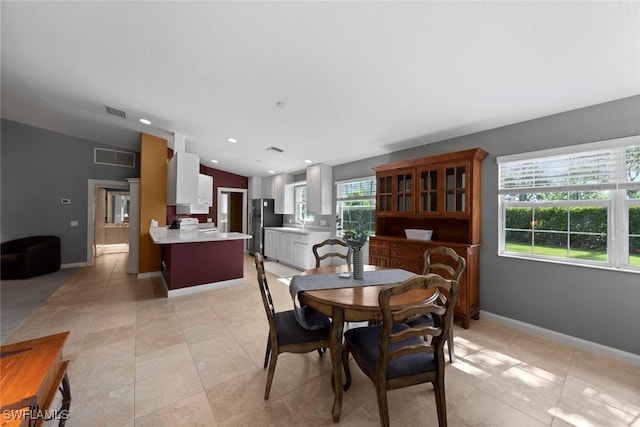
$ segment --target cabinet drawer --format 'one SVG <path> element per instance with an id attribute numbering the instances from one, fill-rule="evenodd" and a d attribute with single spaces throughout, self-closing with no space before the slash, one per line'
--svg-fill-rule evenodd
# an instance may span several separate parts
<path id="1" fill-rule="evenodd" d="M 394 242 L 391 244 L 391 248 L 394 249 L 406 251 L 415 251 L 423 253 L 427 249 L 428 245 L 419 243 L 407 242 Z"/>
<path id="2" fill-rule="evenodd" d="M 417 274 L 422 274 L 422 262 L 415 260 L 410 260 L 398 258 L 391 258 L 390 263 L 390 268 L 397 268 L 402 269 L 413 272 Z"/>
<path id="3" fill-rule="evenodd" d="M 294 234 L 294 242 L 299 243 L 303 243 L 308 244 L 309 242 L 309 235 L 305 234 Z"/>
<path id="4" fill-rule="evenodd" d="M 417 250 L 405 250 L 391 249 L 391 257 L 398 258 L 410 260 L 417 260 L 415 261 L 423 260 L 424 254 L 424 250 L 421 251 Z"/>
<path id="5" fill-rule="evenodd" d="M 386 240 L 381 240 L 374 238 L 370 238 L 369 242 L 370 250 L 373 248 L 377 247 L 382 248 L 387 248 L 387 250 L 390 246 L 390 242 Z"/>
<path id="6" fill-rule="evenodd" d="M 370 246 L 369 250 L 369 254 L 372 255 L 379 256 L 388 257 L 390 253 L 390 250 L 388 246 L 384 247 Z"/>

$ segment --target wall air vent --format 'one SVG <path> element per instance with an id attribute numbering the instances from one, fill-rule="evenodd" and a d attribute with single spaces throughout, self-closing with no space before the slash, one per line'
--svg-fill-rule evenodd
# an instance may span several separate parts
<path id="1" fill-rule="evenodd" d="M 126 119 L 126 114 L 124 111 L 114 108 L 107 106 L 105 106 L 107 113 L 121 118 Z"/>
<path id="2" fill-rule="evenodd" d="M 285 151 L 277 147 L 273 146 L 266 148 L 267 151 L 273 151 L 279 153 L 283 153 L 281 152 Z"/>
<path id="3" fill-rule="evenodd" d="M 97 164 L 114 166 L 134 168 L 136 155 L 135 152 L 130 152 L 98 148 L 94 148 L 94 163 Z"/>

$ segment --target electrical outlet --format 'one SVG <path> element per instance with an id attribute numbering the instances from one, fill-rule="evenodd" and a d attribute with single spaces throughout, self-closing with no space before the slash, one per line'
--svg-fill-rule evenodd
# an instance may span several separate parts
<path id="1" fill-rule="evenodd" d="M 326 226 L 327 224 L 326 220 L 320 220 L 320 225 L 322 226 Z"/>
<path id="2" fill-rule="evenodd" d="M 79 224 L 80 223 L 76 220 L 73 221 L 71 221 L 70 224 L 72 227 L 77 227 Z"/>

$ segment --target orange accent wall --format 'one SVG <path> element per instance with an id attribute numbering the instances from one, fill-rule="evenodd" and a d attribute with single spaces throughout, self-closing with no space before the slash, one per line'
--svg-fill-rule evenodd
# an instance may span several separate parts
<path id="1" fill-rule="evenodd" d="M 161 271 L 161 247 L 153 243 L 148 230 L 151 219 L 157 220 L 159 226 L 166 226 L 167 164 L 167 140 L 152 135 L 141 133 L 141 163 L 140 196 L 140 230 L 139 253 L 139 273 L 145 273 Z"/>

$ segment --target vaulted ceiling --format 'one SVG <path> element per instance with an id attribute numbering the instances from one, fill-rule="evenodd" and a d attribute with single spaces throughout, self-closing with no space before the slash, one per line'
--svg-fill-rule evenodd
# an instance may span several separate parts
<path id="1" fill-rule="evenodd" d="M 145 1 L 115 2 L 1 2 L 1 111 L 4 118 L 132 150 L 139 150 L 139 131 L 169 138 L 175 133 L 186 135 L 186 151 L 197 153 L 204 165 L 247 176 L 303 170 L 306 160 L 334 165 L 630 96 L 640 94 L 640 2 L 397 2 L 149 2 Z M 106 106 L 125 112 L 126 119 L 106 113 Z M 151 126 L 140 123 L 139 118 L 151 120 Z"/>

